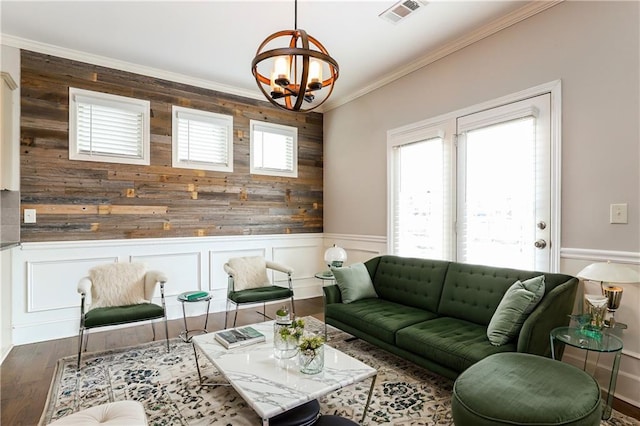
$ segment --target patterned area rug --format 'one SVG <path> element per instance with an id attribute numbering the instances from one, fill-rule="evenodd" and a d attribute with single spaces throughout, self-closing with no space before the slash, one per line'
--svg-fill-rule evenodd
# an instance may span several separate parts
<path id="1" fill-rule="evenodd" d="M 144 403 L 150 425 L 228 425 L 232 426 L 261 425 L 260 419 L 231 386 L 206 387 L 199 385 L 192 345 L 174 338 L 171 342 L 171 352 L 167 354 L 165 343 L 161 341 L 130 348 L 84 354 L 80 372 L 76 371 L 76 356 L 59 359 L 40 424 L 45 425 L 59 418 L 95 405 L 122 400 L 137 400 Z M 344 341 L 352 336 L 329 326 L 329 344 L 377 369 L 378 374 L 371 404 L 363 425 L 453 425 L 450 407 L 450 399 L 453 382 L 360 340 Z M 320 399 L 322 414 L 337 414 L 360 421 L 369 390 L 370 379 L 342 389 Z M 614 411 L 611 420 L 601 422 L 603 426 L 638 426 L 640 422 Z M 198 356 L 202 371 L 209 381 L 219 382 L 224 380 L 203 356 Z M 323 331 L 323 323 L 311 317 L 306 317 L 307 329 L 318 332 Z"/>

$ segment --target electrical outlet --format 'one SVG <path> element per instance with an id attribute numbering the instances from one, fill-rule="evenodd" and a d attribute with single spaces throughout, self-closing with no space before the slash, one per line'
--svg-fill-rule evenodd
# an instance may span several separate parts
<path id="1" fill-rule="evenodd" d="M 623 204 L 610 204 L 610 224 L 628 224 L 627 213 L 627 204 L 625 203 Z"/>
<path id="2" fill-rule="evenodd" d="M 24 223 L 36 223 L 36 210 L 34 209 L 24 209 Z"/>

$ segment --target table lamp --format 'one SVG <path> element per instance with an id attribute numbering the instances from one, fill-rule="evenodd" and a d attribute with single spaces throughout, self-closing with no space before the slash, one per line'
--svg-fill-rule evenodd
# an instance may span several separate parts
<path id="1" fill-rule="evenodd" d="M 324 259 L 330 269 L 333 267 L 342 267 L 344 262 L 347 260 L 347 253 L 343 248 L 339 247 L 334 244 L 333 246 L 326 250 L 324 255 Z"/>
<path id="2" fill-rule="evenodd" d="M 614 285 L 620 283 L 636 283 L 640 282 L 640 273 L 633 269 L 622 265 L 609 262 L 598 262 L 590 265 L 581 270 L 577 275 L 578 278 L 585 280 L 599 282 L 601 287 L 602 295 L 607 298 L 607 309 L 610 314 L 610 318 L 604 324 L 610 327 L 615 327 L 615 320 L 614 315 L 616 310 L 619 308 L 624 288 Z"/>

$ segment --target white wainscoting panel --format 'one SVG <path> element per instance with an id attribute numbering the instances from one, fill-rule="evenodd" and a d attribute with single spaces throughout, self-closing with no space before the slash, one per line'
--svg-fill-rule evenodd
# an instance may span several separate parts
<path id="1" fill-rule="evenodd" d="M 291 235 L 274 235 L 95 241 L 27 243 L 16 249 L 11 257 L 12 307 L 12 344 L 17 345 L 78 335 L 80 298 L 76 290 L 78 282 L 94 266 L 110 262 L 124 262 L 139 261 L 147 264 L 148 268 L 164 272 L 168 278 L 165 288 L 168 319 L 182 318 L 182 305 L 175 297 L 185 291 L 197 290 L 210 291 L 213 296 L 210 312 L 225 311 L 227 278 L 222 266 L 230 257 L 245 256 L 265 256 L 267 260 L 281 259 L 301 271 L 315 270 L 321 260 L 315 257 L 322 253 L 323 241 L 322 234 Z M 309 278 L 306 273 L 298 277 L 294 272 L 293 285 L 296 299 L 321 295 L 321 282 Z M 206 304 L 189 303 L 184 305 L 188 316 L 203 315 Z M 161 301 L 158 289 L 154 302 Z"/>
<path id="2" fill-rule="evenodd" d="M 74 259 L 66 260 L 27 262 L 28 312 L 36 312 L 59 309 L 72 308 L 79 305 L 80 296 L 77 290 L 79 279 L 70 279 L 70 277 L 84 277 L 88 275 L 88 270 L 95 266 L 107 263 L 114 263 L 119 260 L 115 257 L 105 258 Z"/>
<path id="3" fill-rule="evenodd" d="M 387 241 L 386 237 L 380 236 L 369 236 L 338 234 L 325 234 L 325 250 L 334 245 L 341 247 L 347 252 L 347 265 L 359 262 L 364 262 L 374 257 L 382 255 L 387 253 Z M 323 265 L 325 270 L 327 265 Z"/>
<path id="4" fill-rule="evenodd" d="M 315 273 L 321 271 L 322 265 L 323 250 L 322 245 L 307 245 L 309 246 L 291 247 L 274 247 L 272 255 L 275 262 L 287 265 L 293 268 L 296 279 L 296 294 L 301 298 L 322 297 L 322 282 L 314 277 Z M 283 280 L 287 278 L 283 274 L 276 274 L 275 280 Z"/>
<path id="5" fill-rule="evenodd" d="M 634 284 L 619 284 L 624 290 L 620 308 L 615 312 L 616 320 L 627 324 L 628 328 L 622 332 L 623 347 L 615 396 L 640 408 L 640 283 Z M 576 276 L 585 267 L 592 263 L 610 261 L 616 263 L 624 264 L 629 267 L 640 270 L 640 253 L 614 251 L 567 248 L 562 248 L 560 252 L 561 259 L 560 266 L 560 272 Z M 581 367 L 584 360 L 584 352 L 570 347 L 565 353 L 563 360 Z M 610 363 L 599 362 L 596 371 L 596 376 L 603 387 L 608 389 L 608 382 Z M 576 313 L 581 305 L 583 292 L 597 292 L 599 286 L 589 282 L 581 282 L 576 304 Z"/>

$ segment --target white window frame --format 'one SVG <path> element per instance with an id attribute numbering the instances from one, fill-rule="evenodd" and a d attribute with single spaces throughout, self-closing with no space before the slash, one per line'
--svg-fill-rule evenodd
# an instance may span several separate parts
<path id="1" fill-rule="evenodd" d="M 250 173 L 253 174 L 286 177 L 292 177 L 297 178 L 298 174 L 298 129 L 294 127 L 254 120 L 250 120 Z M 254 166 L 254 161 L 258 150 L 255 145 L 258 143 L 257 139 L 254 135 L 254 131 L 266 132 L 292 138 L 292 145 L 291 150 L 292 156 L 291 161 L 292 167 L 289 169 L 282 169 Z"/>
<path id="2" fill-rule="evenodd" d="M 172 108 L 172 166 L 178 168 L 183 168 L 227 172 L 233 172 L 233 116 L 194 109 L 187 108 L 173 105 Z M 217 162 L 209 158 L 180 159 L 179 155 L 181 144 L 190 142 L 187 140 L 180 140 L 179 133 L 180 119 L 181 119 L 213 125 L 225 130 L 226 136 L 224 141 L 211 139 L 211 143 L 216 143 L 222 145 L 218 148 L 226 151 L 226 162 Z"/>
<path id="3" fill-rule="evenodd" d="M 143 165 L 150 165 L 150 101 L 69 87 L 69 159 L 74 160 Z M 78 137 L 78 109 L 80 103 L 112 108 L 127 112 L 138 114 L 141 120 L 138 132 L 140 155 L 115 154 L 96 151 L 90 152 L 81 152 Z"/>
<path id="4" fill-rule="evenodd" d="M 454 231 L 454 218 L 455 214 L 452 203 L 449 197 L 455 187 L 455 170 L 452 166 L 455 162 L 454 136 L 455 130 L 455 122 L 442 117 L 436 117 L 435 119 L 423 121 L 419 123 L 392 130 L 387 133 L 387 144 L 388 200 L 387 204 L 388 212 L 388 223 L 387 227 L 388 243 L 388 253 L 396 254 L 397 241 L 396 228 L 396 217 L 399 200 L 395 199 L 400 185 L 398 173 L 398 148 L 420 142 L 435 139 L 441 139 L 443 160 L 451 163 L 444 166 L 442 179 L 445 185 L 443 189 L 445 198 L 444 203 L 443 217 L 445 229 L 443 233 L 443 239 L 440 243 L 444 250 L 441 260 L 452 260 L 455 255 L 452 235 Z"/>
<path id="5" fill-rule="evenodd" d="M 551 220 L 554 225 L 551 231 L 551 243 L 549 272 L 558 272 L 560 268 L 561 228 L 561 154 L 562 150 L 561 137 L 562 132 L 561 123 L 561 81 L 557 80 L 499 98 L 398 128 L 387 131 L 387 252 L 393 255 L 396 244 L 394 239 L 395 225 L 394 208 L 395 204 L 394 193 L 396 186 L 396 179 L 394 169 L 394 151 L 396 146 L 429 138 L 435 131 L 443 129 L 448 122 L 454 123 L 456 118 L 534 97 L 547 93 L 551 94 L 551 165 Z M 455 167 L 457 160 L 454 149 L 452 155 L 451 200 L 454 214 L 450 226 L 451 232 L 456 233 L 455 213 L 457 209 L 455 205 L 456 172 Z M 455 247 L 449 252 L 452 259 L 456 258 Z M 451 133 L 444 129 L 445 139 L 450 139 L 447 135 Z M 455 143 L 455 135 L 451 135 L 452 143 Z"/>

